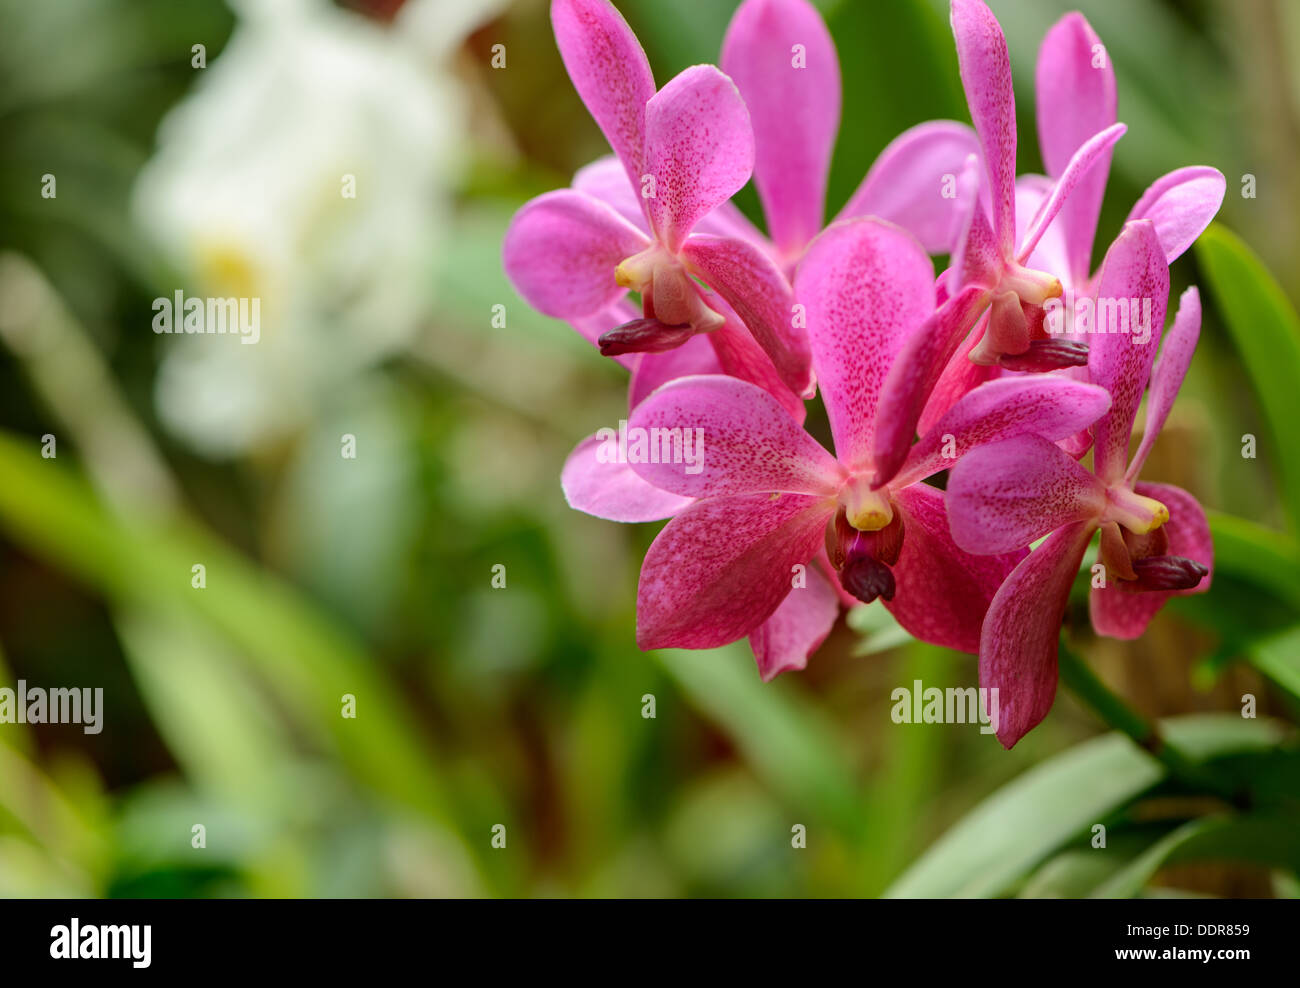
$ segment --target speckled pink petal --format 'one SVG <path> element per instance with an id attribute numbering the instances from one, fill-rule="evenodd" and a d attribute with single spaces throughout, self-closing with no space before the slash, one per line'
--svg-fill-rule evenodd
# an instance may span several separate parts
<path id="1" fill-rule="evenodd" d="M 798 425 L 767 392 L 748 382 L 721 375 L 687 377 L 667 383 L 640 403 L 629 419 L 630 429 L 640 430 L 648 437 L 672 437 L 669 446 L 681 436 L 681 445 L 665 451 L 663 442 L 653 444 L 662 462 L 636 462 L 635 471 L 655 486 L 686 496 L 699 497 L 768 492 L 785 492 L 834 495 L 848 475 L 838 462 Z M 685 450 L 688 437 L 693 437 L 691 457 L 675 455 L 678 448 Z"/>
<path id="2" fill-rule="evenodd" d="M 902 469 L 890 484 L 897 487 L 911 484 L 954 465 L 955 461 L 979 446 L 1025 434 L 1033 434 L 1052 441 L 1064 439 L 1087 427 L 1109 407 L 1110 399 L 1104 389 L 1057 375 L 1030 375 L 1003 378 L 985 383 L 966 395 L 912 448 Z"/>
<path id="3" fill-rule="evenodd" d="M 876 411 L 876 422 L 872 440 L 872 457 L 876 470 L 873 486 L 878 488 L 891 481 L 909 454 L 921 413 L 944 368 L 978 321 L 987 304 L 987 292 L 978 286 L 971 284 L 937 309 L 905 343 L 884 381 Z"/>
<path id="4" fill-rule="evenodd" d="M 1152 220 L 1129 222 L 1107 253 L 1098 280 L 1097 295 L 1098 309 L 1094 330 L 1103 328 L 1102 323 L 1112 321 L 1101 313 L 1105 300 L 1126 304 L 1131 311 L 1135 299 L 1141 309 L 1150 298 L 1150 329 L 1149 333 L 1095 332 L 1089 336 L 1089 379 L 1111 392 L 1112 409 L 1093 426 L 1095 473 L 1108 485 L 1122 478 L 1127 463 L 1129 441 L 1137 411 L 1148 382 L 1164 325 L 1169 293 L 1169 273 L 1166 257 Z M 1150 337 L 1144 342 L 1137 342 L 1144 334 Z"/>
<path id="5" fill-rule="evenodd" d="M 623 298 L 627 291 L 615 282 L 615 268 L 625 258 L 649 246 L 646 237 L 605 204 L 581 193 L 566 189 L 550 192 L 529 201 L 515 214 L 503 240 L 503 266 L 508 277 L 521 296 L 542 313 L 555 318 L 568 319 L 591 315 Z"/>
<path id="6" fill-rule="evenodd" d="M 1197 500 L 1186 491 L 1172 485 L 1139 483 L 1135 488 L 1138 493 L 1158 500 L 1170 510 L 1170 519 L 1164 527 L 1169 543 L 1168 554 L 1195 560 L 1211 570 L 1196 587 L 1187 590 L 1135 592 L 1126 591 L 1113 579 L 1105 588 L 1090 589 L 1090 613 L 1093 626 L 1097 633 L 1120 639 L 1134 639 L 1141 636 L 1152 618 L 1171 597 L 1205 592 L 1211 585 L 1214 555 L 1211 534 L 1204 511 Z"/>
<path id="7" fill-rule="evenodd" d="M 1034 435 L 1025 435 L 975 448 L 951 468 L 947 488 L 949 520 L 955 543 L 967 551 L 984 554 L 1007 552 L 1021 548 L 1062 526 L 1085 521 L 1094 525 L 1106 506 L 1105 489 L 1097 479 L 1052 442 Z"/>
<path id="8" fill-rule="evenodd" d="M 781 672 L 805 669 L 810 657 L 823 643 L 832 629 L 840 609 L 838 594 L 816 564 L 810 563 L 806 566 L 804 585 L 793 589 L 772 615 L 749 635 L 749 641 L 763 682 L 768 682 Z"/>
<path id="9" fill-rule="evenodd" d="M 945 365 L 928 397 L 923 411 L 917 424 L 917 431 L 922 434 L 928 432 L 950 408 L 966 394 L 983 383 L 1000 375 L 1000 368 L 993 366 L 976 364 L 969 359 L 969 354 L 980 342 L 988 324 L 988 311 Z"/>
<path id="10" fill-rule="evenodd" d="M 869 466 L 876 406 L 886 374 L 908 338 L 919 329 L 934 308 L 933 266 L 921 245 L 901 228 L 874 219 L 857 219 L 834 224 L 814 241 L 797 270 L 796 299 L 803 307 L 817 379 L 825 402 L 839 459 L 852 469 Z"/>
<path id="11" fill-rule="evenodd" d="M 1145 192 L 1128 217 L 1129 221 L 1148 219 L 1153 221 L 1168 262 L 1172 262 L 1186 251 L 1217 214 L 1225 195 L 1226 183 L 1223 175 L 1213 167 L 1193 166 L 1176 170 L 1160 178 Z"/>
<path id="12" fill-rule="evenodd" d="M 786 279 L 769 256 L 748 241 L 694 234 L 682 247 L 681 256 L 691 271 L 702 279 L 730 304 L 773 364 L 788 388 L 801 397 L 811 397 L 814 392 L 809 345 L 805 331 L 795 325 L 793 292 Z"/>
<path id="13" fill-rule="evenodd" d="M 722 497 L 696 502 L 672 520 L 650 546 L 642 566 L 638 595 L 637 641 L 640 648 L 715 648 L 747 636 L 768 619 L 792 590 L 796 565 L 807 566 L 824 542 L 824 528 L 836 509 L 833 499 L 799 494 L 755 494 Z"/>
<path id="14" fill-rule="evenodd" d="M 1141 442 L 1124 476 L 1131 482 L 1137 477 L 1169 414 L 1189 366 L 1199 338 L 1201 323 L 1201 304 L 1197 287 L 1191 286 L 1182 294 L 1172 327 L 1165 336 L 1159 356 L 1152 372 L 1145 426 Z"/>
<path id="15" fill-rule="evenodd" d="M 645 120 L 646 146 L 646 178 L 653 180 L 653 196 L 643 197 L 653 227 L 668 250 L 676 252 L 699 220 L 731 198 L 749 179 L 754 165 L 754 141 L 748 111 L 734 83 L 713 66 L 699 65 L 687 69 L 666 84 L 646 105 Z M 649 188 L 645 180 L 638 180 L 638 187 Z"/>
<path id="16" fill-rule="evenodd" d="M 1001 583 L 1025 555 L 1024 549 L 1001 555 L 974 555 L 964 552 L 952 542 L 942 493 L 926 484 L 915 484 L 893 494 L 904 521 L 903 548 L 893 571 L 896 587 L 893 599 L 883 604 L 909 633 L 926 642 L 974 654 L 978 651 L 981 625 L 988 606 Z"/>
<path id="17" fill-rule="evenodd" d="M 629 390 L 629 409 L 635 409 L 645 397 L 664 384 L 682 377 L 705 374 L 721 374 L 723 370 L 708 334 L 696 334 L 680 346 L 662 353 L 645 353 L 629 355 L 635 358 Z"/>
<path id="18" fill-rule="evenodd" d="M 643 522 L 660 520 L 671 517 L 692 503 L 691 498 L 672 494 L 654 487 L 635 473 L 630 466 L 614 457 L 600 455 L 602 445 L 610 453 L 615 448 L 607 444 L 607 438 L 596 434 L 581 441 L 567 459 L 561 475 L 561 483 L 567 501 L 571 507 L 599 518 L 620 522 Z"/>
<path id="19" fill-rule="evenodd" d="M 1071 586 L 1094 528 L 1087 522 L 1077 522 L 1056 531 L 1015 568 L 994 597 L 984 621 L 980 644 L 979 679 L 981 688 L 998 690 L 998 739 L 1008 750 L 1045 717 L 1054 702 L 1058 677 L 1057 650 L 1060 629 Z"/>
<path id="20" fill-rule="evenodd" d="M 834 44 L 818 12 L 805 0 L 746 0 L 733 16 L 722 47 L 721 67 L 737 84 L 751 115 L 756 150 L 754 176 L 772 238 L 783 253 L 795 254 L 821 230 L 831 152 L 839 124 L 841 91 L 839 66 Z"/>
<path id="21" fill-rule="evenodd" d="M 1036 115 L 1044 165 L 1051 176 L 1060 178 L 1073 155 L 1091 136 L 1115 124 L 1117 117 L 1117 89 L 1110 55 L 1082 13 L 1072 12 L 1059 19 L 1046 34 L 1039 52 L 1036 75 Z M 1060 224 L 1067 251 L 1067 263 L 1062 269 L 1048 269 L 1079 284 L 1087 280 L 1091 270 L 1091 254 L 1110 167 L 1111 152 L 1107 148 L 1080 181 L 1061 213 Z"/>
<path id="22" fill-rule="evenodd" d="M 979 141 L 970 126 L 950 121 L 929 121 L 907 129 L 884 149 L 836 219 L 846 219 L 861 216 L 875 216 L 895 223 L 912 233 L 930 253 L 951 253 L 960 228 L 957 198 L 945 196 L 946 186 L 960 174 L 968 157 L 980 153 Z"/>
<path id="23" fill-rule="evenodd" d="M 567 321 L 582 337 L 594 346 L 598 346 L 599 337 L 613 328 L 640 317 L 640 310 L 627 299 L 621 299 L 611 305 L 591 315 L 579 317 L 572 317 Z M 635 353 L 628 353 L 610 358 L 630 371 L 634 371 L 642 355 Z"/>
<path id="24" fill-rule="evenodd" d="M 704 336 L 712 345 L 723 373 L 756 384 L 775 398 L 797 423 L 803 424 L 807 413 L 805 403 L 785 384 L 773 363 L 735 312 L 716 292 L 706 296 L 709 306 L 725 316 L 726 323 Z"/>
<path id="25" fill-rule="evenodd" d="M 979 136 L 989 181 L 994 233 L 1003 255 L 1011 256 L 1015 226 L 1016 118 L 1011 69 L 1005 38 L 996 18 L 982 0 L 951 0 L 951 22 L 956 42 L 960 73 L 975 129 Z"/>
<path id="26" fill-rule="evenodd" d="M 1117 123 L 1092 136 L 1079 147 L 1054 184 L 1050 194 L 1030 224 L 1017 253 L 1018 259 L 1023 263 L 1033 251 L 1049 225 L 1068 202 L 1080 184 L 1100 162 L 1109 161 L 1111 149 L 1115 143 L 1127 130 L 1126 125 Z"/>
<path id="27" fill-rule="evenodd" d="M 625 20 L 608 0 L 552 0 L 551 17 L 557 45 L 568 73 L 579 95 L 623 165 L 632 184 L 638 187 L 645 170 L 645 107 L 655 93 L 654 79 L 645 53 Z"/>
<path id="28" fill-rule="evenodd" d="M 1062 217 L 1058 215 L 1057 220 L 1046 227 L 1035 248 L 1024 262 L 1027 267 L 1057 275 L 1066 288 L 1086 284 L 1089 272 L 1085 271 L 1082 282 L 1070 273 L 1071 261 Z M 1031 174 L 1018 176 L 1016 187 L 1017 243 L 1022 243 L 1030 223 L 1051 194 L 1054 184 L 1052 180 L 1044 176 Z"/>

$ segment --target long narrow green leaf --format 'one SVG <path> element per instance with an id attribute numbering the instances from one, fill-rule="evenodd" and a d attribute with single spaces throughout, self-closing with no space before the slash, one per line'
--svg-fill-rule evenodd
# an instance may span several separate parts
<path id="1" fill-rule="evenodd" d="M 1157 761 L 1120 734 L 1108 734 L 1083 743 L 1042 764 L 996 792 L 948 832 L 885 893 L 891 897 L 988 897 L 1004 892 L 1033 867 L 1120 808 L 1133 801 L 1165 778 L 1165 771 Z M 1162 731 L 1190 756 L 1203 759 L 1227 753 L 1267 748 L 1281 736 L 1276 724 L 1221 715 L 1181 717 L 1161 723 Z"/>
<path id="2" fill-rule="evenodd" d="M 1300 421 L 1300 317 L 1265 266 L 1244 242 L 1224 227 L 1214 223 L 1197 241 L 1197 255 L 1206 271 L 1215 300 L 1250 375 L 1270 429 L 1273 454 L 1270 458 L 1281 474 L 1284 502 L 1292 532 L 1300 532 L 1300 451 L 1294 437 L 1295 424 Z"/>

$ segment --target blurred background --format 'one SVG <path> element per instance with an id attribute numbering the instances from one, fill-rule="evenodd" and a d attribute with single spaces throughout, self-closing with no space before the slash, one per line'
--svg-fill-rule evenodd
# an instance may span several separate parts
<path id="1" fill-rule="evenodd" d="M 1294 841 L 1262 857 L 1257 838 L 1188 851 L 1184 837 L 1226 808 L 1161 776 L 1062 689 L 1051 716 L 1010 753 L 969 725 L 894 725 L 889 692 L 918 679 L 939 687 L 976 685 L 975 659 L 911 642 L 877 605 L 854 611 L 802 673 L 762 686 L 745 643 L 715 652 L 641 654 L 634 645 L 635 591 L 640 558 L 659 526 L 620 526 L 570 511 L 559 488 L 559 468 L 576 441 L 626 414 L 626 376 L 566 326 L 530 311 L 501 274 L 499 240 L 513 210 L 607 150 L 562 69 L 544 0 L 62 0 L 0 0 L 0 686 L 103 687 L 105 727 L 0 724 L 0 896 L 867 896 L 895 894 L 1296 894 Z M 1219 563 L 1212 592 L 1168 606 L 1138 643 L 1094 640 L 1079 605 L 1070 612 L 1076 643 L 1100 676 L 1147 718 L 1177 716 L 1190 748 L 1232 749 L 1224 768 L 1258 806 L 1296 808 L 1294 725 L 1300 686 L 1300 578 L 1295 303 L 1300 302 L 1300 4 L 1267 0 L 992 0 L 1008 36 L 1017 87 L 1022 171 L 1038 170 L 1031 81 L 1039 40 L 1060 13 L 1081 8 L 1109 48 L 1128 132 L 1116 150 L 1096 260 L 1148 183 L 1180 165 L 1213 164 L 1229 178 L 1220 237 L 1174 264 L 1174 290 L 1201 285 L 1207 320 L 1187 384 L 1144 475 L 1188 487 L 1214 514 Z M 967 119 L 943 0 L 819 1 L 839 48 L 846 92 L 827 215 L 843 204 L 876 155 L 901 129 L 930 118 Z M 732 0 L 618 0 L 662 83 L 684 67 L 717 59 Z M 186 294 L 261 298 L 260 341 L 153 333 L 153 299 Z M 1097 823 L 1116 834 L 1104 864 L 1086 854 Z M 1259 720 L 1242 720 L 1242 695 L 1257 698 Z M 737 202 L 761 223 L 752 187 Z"/>

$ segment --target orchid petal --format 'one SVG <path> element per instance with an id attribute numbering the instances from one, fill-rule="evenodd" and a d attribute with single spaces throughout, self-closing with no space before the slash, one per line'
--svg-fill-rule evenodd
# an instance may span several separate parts
<path id="1" fill-rule="evenodd" d="M 1046 716 L 1054 701 L 1058 676 L 1056 653 L 1060 630 L 1071 587 L 1094 528 L 1089 522 L 1077 522 L 1056 531 L 1015 568 L 994 597 L 984 621 L 980 647 L 979 678 L 981 689 L 998 690 L 997 738 L 1009 749 Z"/>
<path id="2" fill-rule="evenodd" d="M 1048 226 L 1067 202 L 1079 184 L 1100 162 L 1109 160 L 1110 150 L 1127 129 L 1126 125 L 1117 123 L 1094 135 L 1078 148 L 1057 180 L 1050 195 L 1030 224 L 1017 255 L 1021 263 L 1032 253 Z"/>
<path id="3" fill-rule="evenodd" d="M 653 542 L 643 562 L 639 584 L 637 642 L 642 650 L 671 647 L 696 649 L 722 646 L 750 634 L 769 618 L 792 590 L 793 566 L 809 564 L 824 541 L 824 528 L 834 512 L 834 502 L 824 497 L 796 494 L 751 494 L 713 498 L 696 502 L 674 518 Z"/>
<path id="4" fill-rule="evenodd" d="M 1054 442 L 1066 438 L 1088 426 L 1108 409 L 1110 396 L 1102 388 L 1054 375 L 1033 375 L 1003 378 L 985 383 L 962 398 L 909 452 L 905 465 L 890 485 L 896 487 L 908 485 L 949 467 L 976 447 L 1026 434 L 1033 434 Z"/>
<path id="5" fill-rule="evenodd" d="M 983 188 L 979 179 L 979 157 L 971 154 L 958 176 L 955 204 L 955 240 L 950 260 L 948 292 L 955 293 L 967 285 L 976 284 L 991 288 L 997 284 L 1005 267 L 1005 260 L 980 200 Z"/>
<path id="6" fill-rule="evenodd" d="M 804 669 L 811 656 L 823 643 L 832 629 L 840 609 L 840 601 L 835 589 L 817 566 L 809 564 L 806 569 L 806 578 L 803 586 L 795 587 L 771 616 L 749 635 L 749 641 L 763 681 L 768 682 L 781 672 Z"/>
<path id="7" fill-rule="evenodd" d="M 695 375 L 724 373 L 711 341 L 711 334 L 697 334 L 678 347 L 662 353 L 645 353 L 636 355 L 629 392 L 629 408 L 634 409 L 651 393 L 660 386 L 679 378 Z"/>
<path id="8" fill-rule="evenodd" d="M 653 180 L 653 194 L 644 198 L 651 224 L 668 250 L 675 253 L 700 219 L 728 200 L 748 182 L 754 165 L 754 139 L 747 109 L 734 83 L 713 66 L 699 65 L 684 70 L 650 99 L 645 108 L 646 175 Z"/>
<path id="9" fill-rule="evenodd" d="M 646 105 L 655 95 L 655 83 L 646 55 L 623 17 L 608 0 L 552 0 L 551 17 L 556 41 L 563 61 L 576 90 L 623 165 L 633 187 L 638 187 L 646 170 Z"/>
<path id="10" fill-rule="evenodd" d="M 960 233 L 959 201 L 943 195 L 945 182 L 960 174 L 968 157 L 979 154 L 979 141 L 969 126 L 951 121 L 931 121 L 911 127 L 893 140 L 876 159 L 862 182 L 836 218 L 843 219 L 870 215 L 896 223 L 913 234 L 930 253 L 951 253 Z"/>
<path id="11" fill-rule="evenodd" d="M 1169 273 L 1166 257 L 1151 219 L 1129 222 L 1108 251 L 1098 280 L 1095 334 L 1090 338 L 1088 366 L 1091 381 L 1106 388 L 1112 395 L 1112 409 L 1094 425 L 1094 470 L 1108 486 L 1124 474 L 1133 422 L 1147 384 L 1163 328 L 1169 293 Z M 1150 300 L 1150 332 L 1134 335 L 1127 319 L 1134 303 L 1144 308 Z M 1122 315 L 1128 332 L 1107 331 L 1117 327 L 1105 325 Z M 1107 316 L 1105 308 L 1110 303 L 1123 311 Z"/>
<path id="12" fill-rule="evenodd" d="M 1181 556 L 1199 563 L 1211 570 L 1196 587 L 1187 590 L 1134 592 L 1125 590 L 1121 581 L 1110 580 L 1104 588 L 1095 588 L 1090 591 L 1090 615 L 1095 630 L 1100 634 L 1122 639 L 1134 639 L 1142 634 L 1153 617 L 1170 597 L 1188 595 L 1208 590 L 1211 582 L 1214 556 L 1211 534 L 1204 511 L 1196 499 L 1186 491 L 1171 485 L 1138 483 L 1135 489 L 1139 494 L 1156 499 L 1170 510 L 1170 519 L 1163 527 L 1168 539 L 1169 555 Z"/>
<path id="13" fill-rule="evenodd" d="M 715 294 L 708 296 L 708 304 L 726 318 L 724 325 L 705 335 L 713 347 L 723 373 L 755 384 L 773 396 L 797 423 L 803 424 L 807 413 L 805 403 L 784 382 L 774 364 L 738 316 L 724 300 Z"/>
<path id="14" fill-rule="evenodd" d="M 783 381 L 797 396 L 812 397 L 813 385 L 809 347 L 805 334 L 794 327 L 794 299 L 790 285 L 770 257 L 752 244 L 738 239 L 696 235 L 688 239 L 681 249 L 681 256 L 688 266 L 731 305 L 775 366 Z"/>
<path id="15" fill-rule="evenodd" d="M 1063 219 L 1045 227 L 1037 245 L 1023 262 L 1028 268 L 1057 274 L 1064 286 L 1073 287 L 1086 284 L 1089 272 L 1085 270 L 1081 279 L 1071 273 L 1071 259 Z M 1030 224 L 1051 194 L 1055 183 L 1045 176 L 1031 174 L 1018 176 L 1016 188 L 1017 243 L 1023 242 Z"/>
<path id="16" fill-rule="evenodd" d="M 754 177 L 773 241 L 786 254 L 794 254 L 821 230 L 831 152 L 839 124 L 841 92 L 839 66 L 834 44 L 818 12 L 805 0 L 747 0 L 734 13 L 722 47 L 721 68 L 734 80 L 750 112 L 756 149 Z M 796 44 L 803 47 L 802 64 L 795 64 L 791 53 Z"/>
<path id="17" fill-rule="evenodd" d="M 994 234 L 1004 256 L 1011 256 L 1015 226 L 1014 190 L 1017 140 L 1014 92 L 1006 40 L 996 18 L 982 0 L 952 0 L 950 18 L 956 43 L 960 73 L 976 132 L 979 136 L 989 181 Z"/>
<path id="18" fill-rule="evenodd" d="M 1151 375 L 1146 421 L 1141 442 L 1129 465 L 1124 478 L 1130 482 L 1137 477 L 1169 414 L 1190 364 L 1199 336 L 1201 325 L 1201 306 L 1198 290 L 1192 285 L 1182 294 L 1172 327 L 1166 335 L 1158 358 Z"/>
<path id="19" fill-rule="evenodd" d="M 692 499 L 673 494 L 655 487 L 643 479 L 627 464 L 610 455 L 611 449 L 608 436 L 598 433 L 581 441 L 567 459 L 561 474 L 561 482 L 567 502 L 571 507 L 599 518 L 620 522 L 643 522 L 660 520 L 671 517 L 692 503 Z"/>
<path id="20" fill-rule="evenodd" d="M 915 484 L 893 494 L 904 521 L 903 547 L 896 564 L 892 567 L 896 588 L 893 598 L 884 605 L 910 634 L 926 642 L 974 654 L 978 651 L 981 625 L 987 609 L 999 586 L 1025 555 L 1024 549 L 1002 555 L 973 555 L 960 550 L 951 539 L 942 492 L 925 484 Z"/>
<path id="21" fill-rule="evenodd" d="M 519 294 L 545 315 L 565 319 L 591 315 L 624 297 L 627 291 L 615 281 L 615 269 L 623 259 L 649 246 L 646 237 L 604 203 L 578 192 L 566 189 L 550 192 L 529 201 L 515 214 L 503 240 L 503 267 Z"/>
<path id="22" fill-rule="evenodd" d="M 998 376 L 999 368 L 995 365 L 980 365 L 970 360 L 969 355 L 981 341 L 988 325 L 988 314 L 985 313 L 975 328 L 949 359 L 943 368 L 928 397 L 922 413 L 917 423 L 917 431 L 923 434 L 929 431 L 950 408 L 965 395 L 980 385 Z"/>
<path id="23" fill-rule="evenodd" d="M 1176 170 L 1163 176 L 1149 187 L 1130 213 L 1128 220 L 1151 219 L 1154 223 L 1169 264 L 1187 250 L 1218 212 L 1226 192 L 1226 180 L 1218 170 L 1205 166 L 1193 166 Z"/>
<path id="24" fill-rule="evenodd" d="M 1106 490 L 1097 478 L 1051 442 L 1032 433 L 978 447 L 957 462 L 950 471 L 947 489 L 949 518 L 955 543 L 966 551 L 981 554 L 1007 552 L 1027 545 L 1053 530 L 1072 523 L 1087 521 L 1094 524 L 1106 507 Z"/>
<path id="25" fill-rule="evenodd" d="M 1047 33 L 1040 48 L 1036 72 L 1036 116 L 1044 164 L 1050 176 L 1063 177 L 1073 156 L 1089 137 L 1117 123 L 1117 91 L 1114 70 L 1104 46 L 1084 16 L 1074 11 L 1061 18 Z M 1076 283 L 1085 282 L 1091 270 L 1091 254 L 1110 166 L 1110 151 L 1106 148 L 1086 175 L 1081 176 L 1073 193 L 1063 209 L 1060 222 L 1067 251 L 1067 263 L 1061 268 L 1046 268 Z"/>
<path id="26" fill-rule="evenodd" d="M 919 243 L 898 227 L 868 217 L 834 224 L 814 240 L 797 271 L 796 297 L 804 307 L 815 368 L 840 460 L 854 470 L 868 465 L 871 454 L 876 405 L 887 372 L 910 335 L 916 332 L 934 309 L 934 282 L 932 264 Z"/>
<path id="27" fill-rule="evenodd" d="M 641 312 L 626 299 L 622 299 L 591 315 L 570 318 L 568 322 L 582 337 L 594 346 L 599 346 L 599 338 L 608 331 L 627 322 L 638 318 Z M 633 353 L 613 356 L 613 360 L 632 372 L 637 367 L 642 355 Z"/>
<path id="28" fill-rule="evenodd" d="M 752 383 L 721 375 L 680 378 L 661 387 L 638 405 L 629 419 L 629 431 L 648 437 L 651 462 L 634 462 L 634 469 L 651 484 L 680 495 L 702 497 L 769 492 L 834 495 L 847 477 L 845 469 L 786 413 L 774 398 Z"/>
<path id="29" fill-rule="evenodd" d="M 987 292 L 978 286 L 970 285 L 937 309 L 905 343 L 883 383 L 876 413 L 876 423 L 872 439 L 872 459 L 877 469 L 872 485 L 878 488 L 890 481 L 908 456 L 922 411 L 943 370 L 979 318 L 981 311 L 987 304 Z"/>

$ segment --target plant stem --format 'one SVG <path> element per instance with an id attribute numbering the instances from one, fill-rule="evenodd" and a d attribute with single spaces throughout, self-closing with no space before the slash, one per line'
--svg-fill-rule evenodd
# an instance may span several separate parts
<path id="1" fill-rule="evenodd" d="M 1069 688 L 1107 724 L 1129 737 L 1132 741 L 1159 761 L 1173 777 L 1192 787 L 1218 796 L 1235 805 L 1239 802 L 1238 794 L 1201 763 L 1187 755 L 1161 733 L 1158 726 L 1138 713 L 1104 683 L 1079 656 L 1069 649 L 1062 637 L 1058 650 L 1059 675 Z"/>

